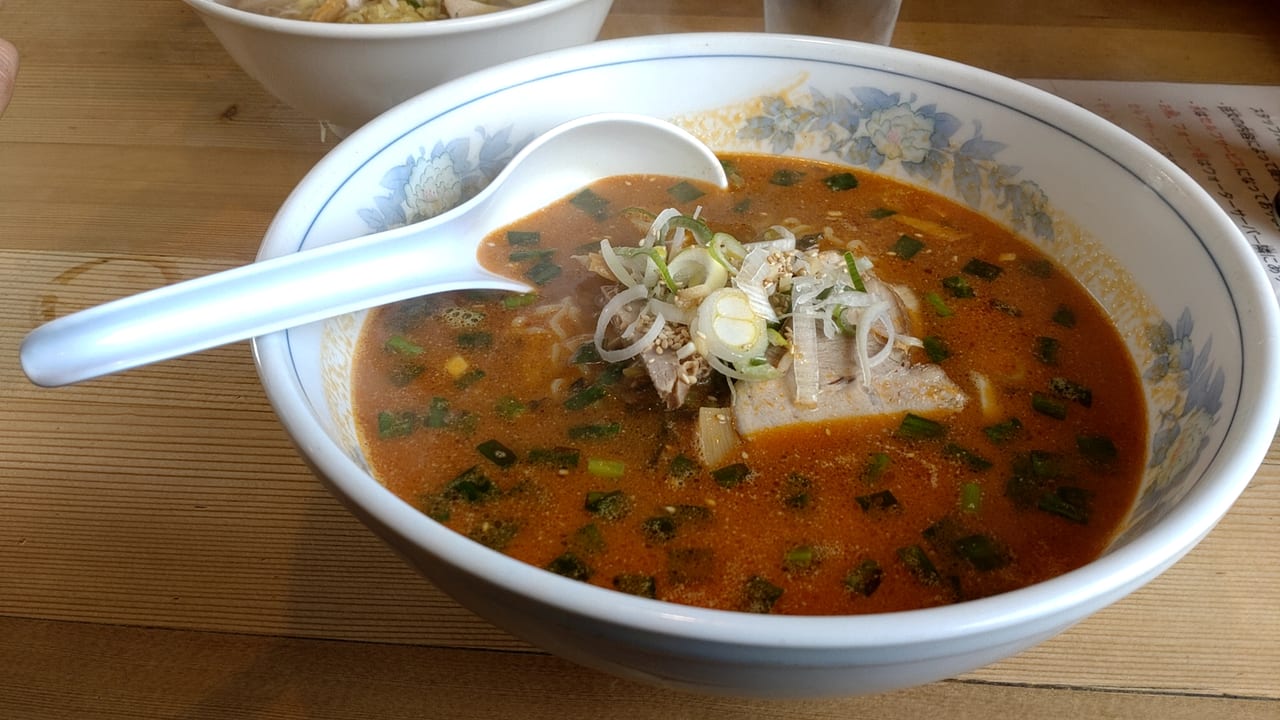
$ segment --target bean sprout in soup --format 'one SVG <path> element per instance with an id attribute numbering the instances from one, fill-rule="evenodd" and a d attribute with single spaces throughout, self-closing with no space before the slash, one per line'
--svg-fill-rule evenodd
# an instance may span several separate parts
<path id="1" fill-rule="evenodd" d="M 528 295 L 473 292 L 430 296 L 378 309 L 367 320 L 356 358 L 355 405 L 364 450 L 378 479 L 427 515 L 483 545 L 551 572 L 634 595 L 699 606 L 761 613 L 842 614 L 892 611 L 941 605 L 1009 591 L 1075 569 L 1101 554 L 1132 504 L 1145 460 L 1145 412 L 1138 374 L 1117 331 L 1090 295 L 1052 260 L 997 223 L 939 196 L 874 174 L 787 157 L 725 156 L 732 181 L 728 192 L 655 176 L 606 179 L 486 239 L 481 262 L 538 288 Z"/>

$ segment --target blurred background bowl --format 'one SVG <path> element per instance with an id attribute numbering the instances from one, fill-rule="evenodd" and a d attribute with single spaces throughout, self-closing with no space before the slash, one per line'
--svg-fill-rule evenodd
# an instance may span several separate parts
<path id="1" fill-rule="evenodd" d="M 1280 321 L 1274 295 L 1259 263 L 1229 217 L 1195 181 L 1139 139 L 1069 102 L 1010 79 L 940 59 L 873 45 L 763 34 L 689 34 L 624 39 L 548 53 L 481 72 L 422 94 L 371 122 L 333 150 L 294 190 L 269 229 L 259 255 L 271 257 L 342 240 L 442 211 L 486 183 L 524 142 L 562 121 L 595 111 L 639 112 L 676 121 L 720 151 L 774 153 L 840 162 L 910 182 L 969 206 L 1016 230 L 1075 275 L 1113 317 L 1142 376 L 1148 407 L 1148 465 L 1130 516 L 1104 554 L 1080 569 L 1014 592 L 938 608 L 864 616 L 782 617 L 710 610 L 642 599 L 562 577 L 496 553 L 432 521 L 378 483 L 367 471 L 351 417 L 351 363 L 363 313 L 257 338 L 253 345 L 267 396 L 304 457 L 349 509 L 439 587 L 494 624 L 564 657 L 630 678 L 700 692 L 777 697 L 805 697 L 877 692 L 931 681 L 975 669 L 1043 641 L 1145 584 L 1188 552 L 1212 529 L 1251 480 L 1273 439 L 1280 413 L 1280 386 L 1270 377 L 1280 362 Z M 872 133 L 887 121 L 932 133 Z M 928 137 L 923 148 L 892 147 L 910 137 Z"/>
<path id="2" fill-rule="evenodd" d="M 330 124 L 342 136 L 393 106 L 429 88 L 477 70 L 544 51 L 569 47 L 595 41 L 613 0 L 547 0 L 477 16 L 409 23 L 379 24 L 328 23 L 271 17 L 230 7 L 215 0 L 184 0 L 201 18 L 240 67 L 279 100 L 312 117 Z"/>

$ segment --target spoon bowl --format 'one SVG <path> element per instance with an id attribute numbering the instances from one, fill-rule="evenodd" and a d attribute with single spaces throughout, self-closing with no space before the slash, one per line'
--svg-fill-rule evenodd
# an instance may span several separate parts
<path id="1" fill-rule="evenodd" d="M 529 143 L 488 186 L 466 203 L 429 220 L 226 271 L 132 296 L 51 321 L 31 332 L 23 341 L 20 354 L 23 371 L 40 386 L 66 385 L 354 311 L 422 295 L 464 289 L 531 290 L 527 283 L 490 272 L 479 263 L 475 252 L 486 236 L 597 180 L 623 174 L 660 175 L 692 179 L 727 187 L 725 172 L 716 156 L 696 138 L 673 124 L 644 115 L 611 113 L 586 116 L 559 125 Z"/>

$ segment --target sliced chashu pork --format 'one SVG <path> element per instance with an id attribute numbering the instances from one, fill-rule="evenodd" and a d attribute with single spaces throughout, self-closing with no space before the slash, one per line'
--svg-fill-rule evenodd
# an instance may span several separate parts
<path id="1" fill-rule="evenodd" d="M 803 423 L 818 423 L 830 420 L 901 414 L 907 412 L 923 414 L 952 413 L 964 408 L 968 396 L 935 364 L 908 364 L 905 353 L 899 353 L 867 372 L 865 384 L 851 340 L 841 337 L 829 339 L 819 336 L 817 348 L 819 371 L 819 391 L 816 405 L 811 407 L 796 404 L 795 378 L 791 372 L 772 380 L 736 383 L 732 408 L 737 431 L 745 437 L 764 430 Z"/>

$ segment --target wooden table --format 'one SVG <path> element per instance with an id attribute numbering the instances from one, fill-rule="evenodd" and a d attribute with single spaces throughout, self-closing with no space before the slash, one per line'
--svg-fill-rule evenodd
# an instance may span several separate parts
<path id="1" fill-rule="evenodd" d="M 16 96 L 0 122 L 0 564 L 0 718 L 613 718 L 963 718 L 1016 717 L 1280 718 L 1280 457 L 1275 450 L 1229 516 L 1191 555 L 1144 589 L 1058 637 L 1011 659 L 951 680 L 880 696 L 816 702 L 776 703 L 690 696 L 620 681 L 549 656 L 485 624 L 413 574 L 331 499 L 298 459 L 264 399 L 245 343 L 71 388 L 44 391 L 25 382 L 15 356 L 23 334 L 44 320 L 97 302 L 249 261 L 274 211 L 298 179 L 332 146 L 318 124 L 269 98 L 230 61 L 193 13 L 176 0 L 58 3 L 10 0 L 0 12 L 0 32 L 24 53 Z M 893 44 L 966 62 L 1012 76 L 1280 84 L 1280 23 L 1274 1 L 1110 0 L 1040 3 L 1017 0 L 906 0 Z M 604 32 L 609 37 L 667 31 L 761 29 L 759 0 L 618 0 Z"/>

